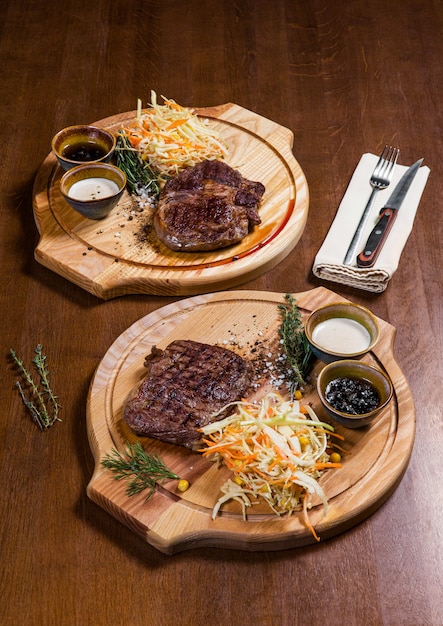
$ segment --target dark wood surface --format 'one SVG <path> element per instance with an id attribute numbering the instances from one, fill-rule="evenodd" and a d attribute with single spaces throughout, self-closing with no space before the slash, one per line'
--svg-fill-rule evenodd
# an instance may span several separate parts
<path id="1" fill-rule="evenodd" d="M 4 0 L 0 25 L 0 174 L 1 300 L 3 365 L 1 379 L 1 525 L 0 623 L 4 625 L 124 625 L 338 625 L 441 626 L 443 621 L 442 411 L 441 407 L 442 301 L 442 112 L 443 4 L 437 1 L 397 0 L 316 0 L 158 1 L 142 0 L 48 1 Z M 85 489 L 94 468 L 84 421 L 87 395 L 92 374 L 110 345 L 131 323 L 175 299 L 141 294 L 103 302 L 35 262 L 36 229 L 32 209 L 32 183 L 37 170 L 48 153 L 53 134 L 66 125 L 93 121 L 134 109 L 138 96 L 148 102 L 151 88 L 188 106 L 212 106 L 232 101 L 291 129 L 295 134 L 294 153 L 308 179 L 311 206 L 306 229 L 296 249 L 274 269 L 238 288 L 300 292 L 322 284 L 311 275 L 312 262 L 327 232 L 350 176 L 363 152 L 379 152 L 385 143 L 399 144 L 404 165 L 423 157 L 431 172 L 413 229 L 388 290 L 379 296 L 336 285 L 328 285 L 343 296 L 367 306 L 397 328 L 395 355 L 413 391 L 417 415 L 416 443 L 404 478 L 389 500 L 365 522 L 338 537 L 310 547 L 267 553 L 248 553 L 218 549 L 200 549 L 171 556 L 159 553 L 87 498 Z M 8 352 L 13 347 L 28 363 L 38 342 L 44 347 L 54 388 L 62 405 L 62 422 L 42 433 L 30 422 L 16 389 Z"/>

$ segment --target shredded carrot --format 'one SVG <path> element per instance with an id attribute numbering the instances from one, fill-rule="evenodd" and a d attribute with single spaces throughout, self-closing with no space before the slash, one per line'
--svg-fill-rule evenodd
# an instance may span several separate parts
<path id="1" fill-rule="evenodd" d="M 167 126 L 166 131 L 172 130 L 173 129 L 181 125 L 186 123 L 188 121 L 185 119 L 177 119 L 172 122 Z"/>
<path id="2" fill-rule="evenodd" d="M 130 143 L 133 148 L 137 148 L 141 140 L 141 138 L 133 135 L 128 135 L 128 139 Z"/>
<path id="3" fill-rule="evenodd" d="M 201 451 L 203 455 L 225 464 L 234 474 L 234 480 L 229 479 L 222 487 L 222 494 L 214 507 L 213 514 L 215 518 L 223 503 L 231 499 L 241 503 L 244 518 L 246 519 L 246 507 L 251 506 L 251 498 L 264 499 L 273 511 L 279 515 L 301 510 L 305 524 L 318 542 L 318 536 L 309 521 L 308 511 L 312 495 L 316 495 L 323 504 L 325 514 L 328 506 L 326 496 L 318 481 L 323 472 L 340 468 L 343 464 L 330 461 L 331 436 L 343 437 L 337 434 L 330 425 L 320 421 L 311 407 L 301 407 L 298 400 L 286 401 L 277 392 L 270 392 L 257 405 L 242 401 L 230 405 L 234 413 L 219 421 L 215 421 L 201 429 L 205 446 Z"/>
<path id="4" fill-rule="evenodd" d="M 315 430 L 320 433 L 325 433 L 329 435 L 340 439 L 343 440 L 345 439 L 344 436 L 340 435 L 340 434 L 333 431 L 325 430 L 320 428 L 316 428 Z"/>
<path id="5" fill-rule="evenodd" d="M 273 468 L 279 465 L 280 461 L 279 457 L 278 459 L 277 457 L 268 467 L 267 469 L 268 473 L 272 472 Z"/>
<path id="6" fill-rule="evenodd" d="M 323 463 L 316 463 L 314 466 L 315 469 L 336 468 L 341 468 L 342 466 L 342 464 L 341 463 L 333 462 L 325 462 Z"/>
<path id="7" fill-rule="evenodd" d="M 255 457 L 255 455 L 252 455 L 247 458 L 244 461 L 240 466 L 236 467 L 236 471 L 239 472 L 241 472 L 246 469 L 248 465 Z"/>
<path id="8" fill-rule="evenodd" d="M 303 515 L 306 526 L 307 526 L 318 543 L 320 541 L 320 537 L 317 534 L 314 527 L 313 526 L 310 521 L 308 513 L 308 495 L 306 491 L 303 497 Z"/>
<path id="9" fill-rule="evenodd" d="M 137 116 L 132 122 L 122 127 L 121 131 L 126 135 L 133 148 L 137 149 L 141 157 L 160 178 L 166 179 L 186 167 L 190 167 L 206 159 L 225 159 L 228 150 L 227 146 L 215 126 L 208 121 L 201 118 L 191 109 L 186 108 L 178 104 L 173 100 L 163 97 L 164 105 L 157 104 L 157 94 L 152 90 L 151 95 L 151 102 L 146 110 L 141 111 L 141 102 L 137 110 Z"/>

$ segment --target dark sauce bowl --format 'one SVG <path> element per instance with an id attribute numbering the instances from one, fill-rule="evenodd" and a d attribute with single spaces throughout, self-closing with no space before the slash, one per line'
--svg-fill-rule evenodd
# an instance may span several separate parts
<path id="1" fill-rule="evenodd" d="M 59 163 L 65 171 L 77 166 L 88 163 L 106 163 L 110 161 L 115 151 L 116 145 L 116 138 L 114 134 L 102 128 L 90 125 L 77 125 L 67 127 L 61 130 L 53 137 L 51 145 L 52 149 Z"/>
<path id="2" fill-rule="evenodd" d="M 331 419 L 348 428 L 361 428 L 371 423 L 374 419 L 389 403 L 393 394 L 393 387 L 390 379 L 384 372 L 372 366 L 357 360 L 343 360 L 330 363 L 321 370 L 317 380 L 317 393 L 326 412 Z M 345 379 L 368 386 L 375 392 L 378 397 L 375 407 L 370 407 L 364 412 L 355 414 L 341 410 L 329 402 L 327 398 L 328 392 L 328 385 L 340 379 Z"/>

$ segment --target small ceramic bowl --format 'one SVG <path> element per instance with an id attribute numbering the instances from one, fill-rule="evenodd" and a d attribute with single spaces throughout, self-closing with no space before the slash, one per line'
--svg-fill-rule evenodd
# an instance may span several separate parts
<path id="1" fill-rule="evenodd" d="M 344 360 L 331 363 L 325 366 L 320 373 L 317 380 L 317 391 L 321 402 L 326 412 L 334 421 L 348 428 L 358 428 L 368 425 L 390 401 L 393 393 L 393 386 L 388 376 L 380 370 L 372 366 L 357 360 Z"/>
<path id="2" fill-rule="evenodd" d="M 53 137 L 51 146 L 53 151 L 56 156 L 59 163 L 65 171 L 73 167 L 86 163 L 110 162 L 116 146 L 116 139 L 115 135 L 102 128 L 89 125 L 76 125 L 67 127 L 61 130 Z"/>
<path id="3" fill-rule="evenodd" d="M 96 220 L 105 218 L 116 205 L 123 194 L 126 184 L 126 177 L 123 171 L 110 163 L 98 163 L 81 165 L 66 171 L 60 181 L 60 189 L 61 193 L 70 206 L 85 217 Z"/>
<path id="4" fill-rule="evenodd" d="M 323 362 L 328 363 L 341 359 L 358 358 L 371 350 L 378 341 L 380 331 L 376 317 L 366 308 L 350 302 L 339 302 L 323 306 L 313 311 L 305 322 L 305 332 L 313 353 Z"/>

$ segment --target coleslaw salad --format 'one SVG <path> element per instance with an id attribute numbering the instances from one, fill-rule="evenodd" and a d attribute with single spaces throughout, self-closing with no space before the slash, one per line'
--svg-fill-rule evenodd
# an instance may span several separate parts
<path id="1" fill-rule="evenodd" d="M 276 515 L 291 514 L 295 511 L 302 511 L 304 522 L 318 542 L 319 538 L 309 519 L 308 513 L 313 495 L 317 496 L 323 505 L 325 516 L 328 510 L 328 500 L 318 481 L 323 472 L 328 469 L 341 467 L 341 462 L 330 461 L 331 437 L 343 439 L 332 426 L 320 420 L 310 405 L 301 406 L 299 400 L 285 400 L 279 393 L 272 391 L 265 395 L 261 402 L 256 404 L 242 401 L 227 405 L 236 411 L 222 420 L 213 422 L 201 429 L 205 446 L 200 452 L 205 456 L 229 468 L 233 473 L 233 477 L 228 479 L 221 489 L 222 494 L 214 506 L 212 516 L 214 520 L 225 502 L 232 500 L 239 502 L 245 521 L 248 507 L 263 499 Z"/>
<path id="2" fill-rule="evenodd" d="M 192 109 L 181 106 L 172 99 L 168 99 L 163 96 L 164 105 L 157 103 L 157 95 L 155 91 L 151 91 L 151 102 L 147 109 L 142 109 L 141 100 L 138 101 L 136 118 L 133 122 L 121 129 L 134 149 L 138 151 L 141 157 L 158 173 L 160 178 L 164 180 L 176 174 L 184 168 L 193 166 L 206 159 L 223 159 L 227 156 L 228 150 L 227 145 L 215 128 L 210 125 L 208 120 L 200 117 Z"/>

